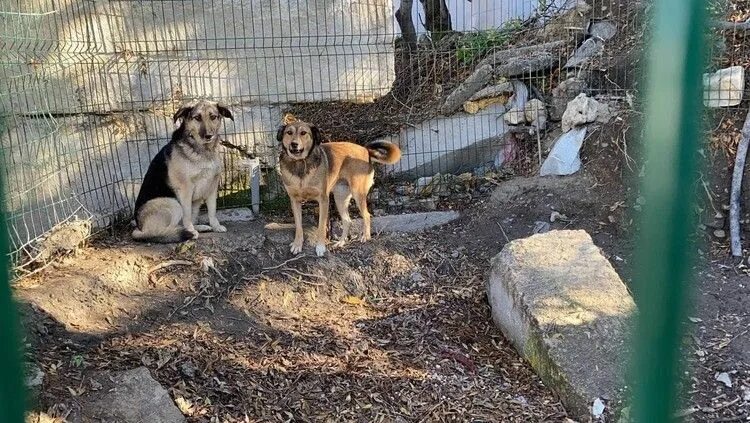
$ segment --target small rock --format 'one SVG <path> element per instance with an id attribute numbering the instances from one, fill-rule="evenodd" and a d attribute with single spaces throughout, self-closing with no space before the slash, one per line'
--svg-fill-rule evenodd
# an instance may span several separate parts
<path id="1" fill-rule="evenodd" d="M 606 103 L 601 102 L 597 102 L 597 113 L 596 122 L 603 123 L 608 123 L 611 119 L 613 114 L 610 106 Z M 606 146 L 604 143 L 603 145 L 605 148 Z"/>
<path id="2" fill-rule="evenodd" d="M 714 236 L 718 238 L 725 238 L 726 236 L 726 234 L 724 230 L 718 229 L 713 232 Z"/>
<path id="3" fill-rule="evenodd" d="M 605 20 L 603 21 L 598 21 L 591 24 L 589 32 L 591 36 L 598 39 L 602 41 L 607 41 L 615 36 L 617 32 L 617 26 L 610 21 Z"/>
<path id="4" fill-rule="evenodd" d="M 369 198 L 373 201 L 378 201 L 380 196 L 379 192 L 380 191 L 376 189 L 372 189 L 369 194 Z"/>
<path id="5" fill-rule="evenodd" d="M 422 209 L 429 211 L 433 211 L 437 209 L 437 205 L 435 199 L 433 198 L 428 198 L 424 199 L 420 199 L 419 201 L 419 205 L 420 205 Z"/>
<path id="6" fill-rule="evenodd" d="M 466 172 L 459 175 L 458 175 L 457 179 L 460 183 L 464 184 L 467 184 L 471 182 L 474 178 L 474 177 L 471 172 Z"/>
<path id="7" fill-rule="evenodd" d="M 550 153 L 540 169 L 540 176 L 557 175 L 569 175 L 578 171 L 581 166 L 581 161 L 579 156 L 579 152 L 585 138 L 586 132 L 586 127 L 580 127 L 565 133 L 556 141 Z"/>
<path id="8" fill-rule="evenodd" d="M 724 384 L 727 388 L 732 388 L 733 384 L 730 375 L 726 372 L 723 372 L 715 374 L 715 380 Z"/>
<path id="9" fill-rule="evenodd" d="M 34 388 L 42 385 L 45 377 L 45 373 L 41 369 L 40 367 L 35 364 L 28 364 L 26 368 L 25 382 L 26 386 L 30 388 Z"/>
<path id="10" fill-rule="evenodd" d="M 585 94 L 581 92 L 576 98 L 569 102 L 565 111 L 562 117 L 562 126 L 564 133 L 575 127 L 596 121 L 600 107 L 599 102 L 589 97 Z"/>
<path id="11" fill-rule="evenodd" d="M 183 376 L 190 378 L 194 378 L 196 374 L 197 369 L 196 368 L 192 361 L 184 361 L 180 366 L 180 371 Z"/>
<path id="12" fill-rule="evenodd" d="M 525 122 L 525 113 L 524 109 L 516 106 L 511 109 L 502 116 L 505 122 L 511 125 L 517 125 L 521 124 Z"/>
<path id="13" fill-rule="evenodd" d="M 535 224 L 533 231 L 534 234 L 537 234 L 549 232 L 551 229 L 551 225 L 547 222 L 540 221 L 536 221 Z"/>
<path id="14" fill-rule="evenodd" d="M 559 211 L 553 211 L 550 216 L 550 222 L 553 223 L 556 221 L 567 221 L 569 220 L 567 216 L 558 212 Z"/>
<path id="15" fill-rule="evenodd" d="M 547 117 L 547 113 L 545 104 L 541 100 L 537 99 L 532 99 L 527 102 L 524 110 L 525 120 L 528 122 L 533 122 L 540 118 L 546 121 Z"/>
<path id="16" fill-rule="evenodd" d="M 704 106 L 712 108 L 737 106 L 741 103 L 743 96 L 745 82 L 744 77 L 744 68 L 741 66 L 735 66 L 719 70 L 714 73 L 703 75 L 704 95 Z"/>
<path id="17" fill-rule="evenodd" d="M 425 281 L 425 279 L 423 275 L 419 272 L 414 272 L 413 274 L 412 272 L 411 278 L 412 282 L 416 283 L 420 283 Z"/>
<path id="18" fill-rule="evenodd" d="M 433 176 L 425 176 L 427 177 L 422 177 L 418 179 L 415 183 L 414 191 L 416 195 L 429 195 L 431 192 L 424 192 L 430 185 L 433 179 Z"/>
<path id="19" fill-rule="evenodd" d="M 596 418 L 597 418 L 601 417 L 604 412 L 605 408 L 605 405 L 601 398 L 597 398 L 593 401 L 592 408 L 592 415 Z"/>
<path id="20" fill-rule="evenodd" d="M 568 102 L 575 98 L 578 95 L 584 92 L 586 88 L 586 82 L 580 78 L 573 77 L 563 81 L 556 87 L 552 89 L 552 97 L 550 101 L 549 118 L 554 121 L 560 121 L 567 107 Z"/>
<path id="21" fill-rule="evenodd" d="M 750 386 L 743 386 L 742 389 L 743 400 L 746 401 L 750 401 Z"/>

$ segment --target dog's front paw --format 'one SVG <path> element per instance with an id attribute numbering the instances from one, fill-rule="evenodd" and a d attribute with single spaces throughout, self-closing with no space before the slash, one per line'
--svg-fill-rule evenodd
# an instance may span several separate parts
<path id="1" fill-rule="evenodd" d="M 296 242 L 298 241 L 295 241 L 290 244 L 290 250 L 292 254 L 299 254 L 302 250 L 303 246 L 303 242 L 302 241 Z"/>
<path id="2" fill-rule="evenodd" d="M 199 232 L 194 228 L 187 228 L 186 231 L 190 236 L 190 239 L 197 239 L 199 236 Z"/>
<path id="3" fill-rule="evenodd" d="M 220 224 L 215 224 L 217 225 L 212 226 L 213 231 L 219 233 L 223 233 L 227 232 L 227 228 L 224 226 Z"/>
<path id="4" fill-rule="evenodd" d="M 323 257 L 325 254 L 326 250 L 326 246 L 323 244 L 319 244 L 315 246 L 316 255 L 319 257 Z"/>
<path id="5" fill-rule="evenodd" d="M 344 239 L 340 239 L 333 243 L 331 247 L 334 249 L 337 249 L 342 248 L 345 246 L 346 242 Z"/>
<path id="6" fill-rule="evenodd" d="M 371 238 L 371 236 L 366 234 L 362 234 L 359 239 L 362 243 L 369 241 Z"/>

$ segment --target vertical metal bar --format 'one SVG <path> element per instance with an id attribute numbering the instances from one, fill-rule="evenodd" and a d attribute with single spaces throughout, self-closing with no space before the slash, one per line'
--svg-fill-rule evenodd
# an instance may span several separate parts
<path id="1" fill-rule="evenodd" d="M 11 296 L 9 270 L 9 233 L 7 229 L 7 223 L 5 209 L 6 205 L 5 201 L 4 184 L 0 183 L 0 335 L 0 361 L 0 422 L 19 423 L 23 422 L 25 401 L 24 395 L 25 391 L 22 385 L 21 357 L 20 353 L 16 309 Z M 3 130 L 4 123 L 0 121 L 0 134 Z"/>
<path id="2" fill-rule="evenodd" d="M 692 282 L 691 261 L 695 248 L 688 239 L 694 227 L 692 209 L 695 198 L 691 182 L 696 171 L 702 96 L 704 2 L 697 0 L 655 0 L 653 37 L 649 46 L 645 122 L 646 174 L 642 188 L 646 203 L 642 218 L 636 256 L 635 293 L 640 309 L 635 340 L 636 349 L 633 363 L 634 379 L 634 416 L 638 422 L 671 422 L 677 403 L 676 383 L 680 367 L 679 347 L 682 334 L 682 322 L 685 315 Z"/>

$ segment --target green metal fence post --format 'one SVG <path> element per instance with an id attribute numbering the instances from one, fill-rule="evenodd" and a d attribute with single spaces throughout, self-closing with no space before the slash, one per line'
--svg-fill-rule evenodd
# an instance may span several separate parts
<path id="1" fill-rule="evenodd" d="M 11 295 L 9 272 L 9 244 L 5 210 L 5 197 L 1 183 L 0 186 L 0 336 L 0 423 L 22 423 L 24 418 L 25 398 L 24 386 L 22 382 L 22 370 L 20 348 L 18 341 L 16 311 Z M 4 125 L 0 117 L 0 133 L 3 133 Z"/>
<path id="2" fill-rule="evenodd" d="M 697 153 L 702 109 L 703 31 L 705 2 L 698 0 L 655 0 L 653 36 L 649 47 L 645 118 L 646 175 L 642 189 L 646 200 L 636 254 L 635 291 L 640 310 L 635 338 L 636 349 L 633 362 L 634 380 L 634 416 L 637 422 L 657 423 L 671 421 L 677 404 L 676 384 L 679 373 L 681 330 L 692 283 L 692 259 L 695 248 L 688 239 L 694 227 L 693 216 L 694 193 L 692 183 L 697 170 Z"/>

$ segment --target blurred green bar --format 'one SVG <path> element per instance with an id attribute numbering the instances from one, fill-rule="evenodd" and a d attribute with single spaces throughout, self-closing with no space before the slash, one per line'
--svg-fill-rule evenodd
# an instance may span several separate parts
<path id="1" fill-rule="evenodd" d="M 637 422 L 659 423 L 673 421 L 678 399 L 677 384 L 680 373 L 680 344 L 683 333 L 682 325 L 692 288 L 692 266 L 695 246 L 689 239 L 694 228 L 693 209 L 695 197 L 692 183 L 698 169 L 697 156 L 702 108 L 702 86 L 705 2 L 697 0 L 653 0 L 653 31 L 648 56 L 648 70 L 645 91 L 645 132 L 646 172 L 642 188 L 646 203 L 642 217 L 635 261 L 636 267 L 634 292 L 640 310 L 634 344 L 636 348 L 633 363 L 634 417 Z"/>
<path id="2" fill-rule="evenodd" d="M 16 307 L 11 297 L 9 267 L 9 248 L 8 233 L 6 225 L 4 185 L 0 183 L 0 274 L 2 274 L 0 282 L 0 423 L 22 423 L 24 419 L 25 397 L 26 397 L 22 377 L 20 346 L 18 340 Z M 0 117 L 0 133 L 4 132 L 4 125 Z"/>

